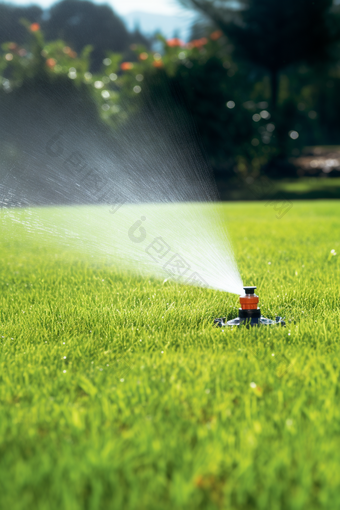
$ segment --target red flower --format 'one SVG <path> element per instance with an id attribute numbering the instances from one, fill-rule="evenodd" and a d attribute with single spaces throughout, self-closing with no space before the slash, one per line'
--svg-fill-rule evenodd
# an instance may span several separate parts
<path id="1" fill-rule="evenodd" d="M 120 68 L 121 66 L 121 69 L 125 71 L 125 70 L 129 70 L 133 68 L 133 63 L 129 62 L 122 62 Z"/>
<path id="2" fill-rule="evenodd" d="M 210 37 L 212 40 L 216 40 L 223 36 L 223 32 L 221 30 L 217 30 L 215 31 L 210 34 Z"/>
<path id="3" fill-rule="evenodd" d="M 49 68 L 53 68 L 56 64 L 56 60 L 53 58 L 49 58 L 46 60 L 46 64 Z"/>
<path id="4" fill-rule="evenodd" d="M 156 68 L 160 68 L 163 67 L 163 62 L 161 60 L 158 60 L 154 61 L 152 65 Z"/>
<path id="5" fill-rule="evenodd" d="M 35 32 L 40 30 L 40 25 L 37 23 L 32 23 L 30 26 L 30 28 L 31 32 Z"/>
<path id="6" fill-rule="evenodd" d="M 185 43 L 181 40 L 178 38 L 173 38 L 166 41 L 166 42 L 169 47 L 181 47 L 185 45 Z"/>
<path id="7" fill-rule="evenodd" d="M 75 58 L 77 57 L 77 53 L 70 48 L 71 47 L 66 46 L 63 48 L 63 52 L 71 58 Z"/>
<path id="8" fill-rule="evenodd" d="M 194 47 L 199 49 L 203 47 L 208 41 L 207 38 L 204 37 L 204 38 L 194 40 L 188 43 L 188 48 L 194 48 Z"/>

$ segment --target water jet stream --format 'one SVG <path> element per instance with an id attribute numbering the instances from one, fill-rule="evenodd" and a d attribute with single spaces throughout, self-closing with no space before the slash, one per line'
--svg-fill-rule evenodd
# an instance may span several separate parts
<path id="1" fill-rule="evenodd" d="M 136 273 L 217 289 L 238 294 L 242 293 L 242 283 L 229 239 L 217 203 L 218 195 L 212 173 L 201 153 L 197 136 L 192 125 L 180 109 L 173 106 L 144 111 L 134 116 L 116 132 L 113 144 L 104 143 L 87 129 L 81 133 L 81 123 L 66 121 L 59 116 L 54 117 L 53 129 L 37 125 L 30 141 L 31 149 L 25 152 L 25 161 L 19 169 L 1 168 L 1 195 L 3 235 L 10 236 L 11 222 L 19 222 L 33 235 L 40 235 L 45 242 L 57 241 L 63 245 L 78 248 L 92 256 L 106 256 L 114 263 Z M 46 209 L 38 205 L 65 205 Z M 20 211 L 12 206 L 26 206 L 25 211 Z M 39 138 L 44 140 L 44 151 L 38 143 Z"/>

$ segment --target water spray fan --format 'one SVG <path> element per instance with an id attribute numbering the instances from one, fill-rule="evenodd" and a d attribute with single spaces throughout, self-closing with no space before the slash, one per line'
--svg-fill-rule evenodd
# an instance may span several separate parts
<path id="1" fill-rule="evenodd" d="M 266 318 L 261 315 L 261 311 L 258 307 L 259 297 L 255 293 L 256 286 L 244 286 L 245 295 L 240 296 L 240 300 L 241 308 L 239 308 L 239 316 L 236 318 L 226 322 L 226 318 L 219 318 L 214 320 L 214 323 L 218 326 L 222 327 L 227 326 L 238 326 L 242 324 L 253 326 L 266 325 L 279 325 L 285 326 L 285 323 L 282 317 L 278 316 L 273 320 Z"/>

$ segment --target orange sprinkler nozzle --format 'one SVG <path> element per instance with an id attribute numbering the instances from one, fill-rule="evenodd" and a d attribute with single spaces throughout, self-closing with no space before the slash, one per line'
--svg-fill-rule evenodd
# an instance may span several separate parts
<path id="1" fill-rule="evenodd" d="M 240 297 L 240 302 L 242 310 L 257 309 L 257 307 L 259 300 L 258 296 L 255 295 L 250 297 L 244 296 Z"/>
<path id="2" fill-rule="evenodd" d="M 242 311 L 243 310 L 250 310 L 257 309 L 258 301 L 259 303 L 259 298 L 254 292 L 256 288 L 255 286 L 251 287 L 244 287 L 245 292 L 245 296 L 240 296 L 240 302 Z"/>

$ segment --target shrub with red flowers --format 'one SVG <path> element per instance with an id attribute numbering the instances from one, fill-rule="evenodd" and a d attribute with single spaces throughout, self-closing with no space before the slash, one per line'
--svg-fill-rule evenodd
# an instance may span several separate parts
<path id="1" fill-rule="evenodd" d="M 91 48 L 86 48 L 80 56 L 62 41 L 58 40 L 53 42 L 45 43 L 44 38 L 38 23 L 24 23 L 31 34 L 30 44 L 26 47 L 19 47 L 16 43 L 12 42 L 6 43 L 2 45 L 0 55 L 0 79 L 2 83 L 2 88 L 7 92 L 19 87 L 24 83 L 31 80 L 51 80 L 63 76 L 73 80 L 79 84 L 83 75 L 88 71 L 89 65 L 89 56 Z"/>
<path id="2" fill-rule="evenodd" d="M 235 169 L 242 174 L 256 173 L 276 149 L 259 133 L 259 129 L 266 121 L 261 118 L 261 123 L 256 126 L 252 118 L 254 112 L 245 104 L 253 92 L 253 85 L 245 71 L 231 59 L 228 42 L 218 30 L 209 35 L 186 43 L 178 38 L 167 39 L 159 37 L 162 48 L 158 51 L 148 51 L 142 46 L 134 45 L 132 49 L 135 53 L 135 61 L 124 61 L 121 55 L 108 52 L 100 72 L 93 75 L 89 70 L 89 59 L 91 48 L 86 48 L 80 56 L 62 41 L 45 43 L 38 24 L 34 23 L 27 27 L 32 37 L 31 47 L 12 50 L 7 46 L 1 59 L 4 63 L 7 92 L 29 77 L 43 76 L 52 82 L 62 78 L 71 82 L 81 91 L 85 88 L 91 95 L 103 120 L 113 126 L 132 114 L 145 102 L 157 96 L 169 100 L 180 101 L 197 126 L 204 150 L 216 169 L 233 173 Z M 268 131 L 269 138 L 272 133 Z"/>
<path id="3" fill-rule="evenodd" d="M 70 47 L 61 40 L 45 42 L 42 32 L 38 23 L 32 23 L 24 22 L 30 35 L 30 43 L 25 47 L 19 47 L 15 42 L 9 42 L 2 45 L 0 52 L 0 93 L 7 94 L 31 83 L 35 88 L 48 86 L 54 88 L 57 96 L 60 89 L 66 86 L 74 89 L 75 93 L 80 95 L 88 101 L 91 97 L 97 106 L 100 116 L 105 120 L 110 120 L 120 109 L 117 103 L 119 99 L 118 87 L 113 85 L 118 76 L 116 72 L 121 74 L 125 71 L 132 71 L 134 63 L 122 62 L 122 55 L 112 55 L 103 62 L 104 72 L 94 76 L 90 71 L 90 55 L 92 48 L 88 45 L 79 55 Z"/>
<path id="4" fill-rule="evenodd" d="M 194 120 L 205 153 L 218 174 L 234 176 L 235 172 L 244 179 L 258 175 L 262 167 L 282 150 L 277 135 L 296 147 L 300 140 L 290 140 L 287 134 L 293 122 L 294 109 L 285 106 L 277 117 L 282 121 L 282 125 L 277 121 L 273 122 L 272 113 L 265 98 L 269 96 L 268 82 L 253 76 L 241 61 L 235 62 L 232 57 L 230 44 L 219 29 L 209 35 L 186 43 L 178 38 L 167 39 L 159 37 L 161 48 L 157 51 L 151 51 L 142 46 L 133 46 L 135 57 L 126 62 L 122 55 L 108 52 L 100 72 L 95 74 L 90 72 L 90 58 L 91 47 L 86 47 L 80 55 L 61 40 L 46 43 L 38 23 L 26 24 L 27 29 L 31 36 L 31 43 L 23 48 L 12 41 L 2 45 L 0 53 L 0 94 L 8 94 L 30 81 L 36 87 L 46 83 L 55 88 L 57 96 L 60 89 L 66 85 L 96 106 L 101 119 L 111 126 L 115 126 L 137 110 L 144 104 L 157 100 L 180 102 L 181 106 Z M 300 113 L 299 122 L 303 123 L 305 114 Z"/>

